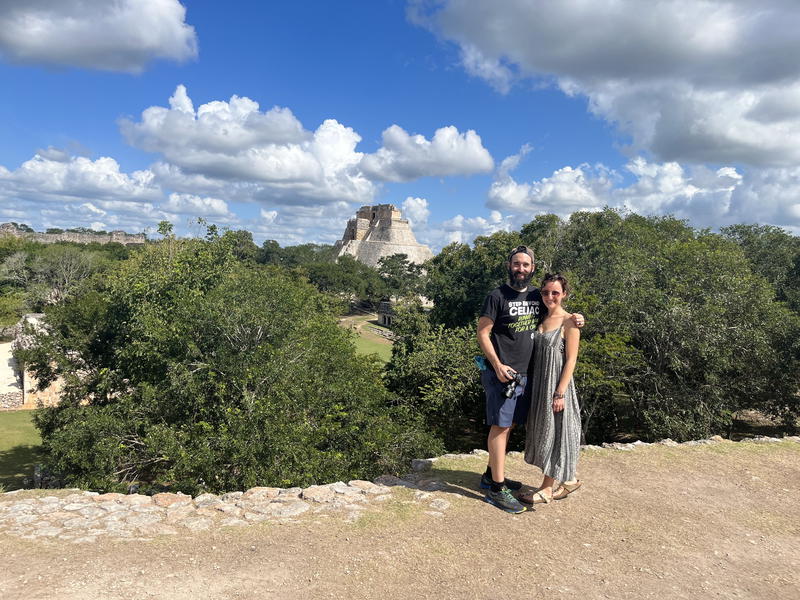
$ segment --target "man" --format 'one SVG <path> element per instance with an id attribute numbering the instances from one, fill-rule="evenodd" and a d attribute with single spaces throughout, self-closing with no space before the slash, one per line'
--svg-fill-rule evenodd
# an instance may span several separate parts
<path id="1" fill-rule="evenodd" d="M 505 479 L 505 455 L 510 432 L 514 425 L 525 423 L 529 407 L 528 397 L 525 393 L 528 369 L 534 344 L 533 335 L 537 326 L 542 305 L 541 296 L 537 288 L 529 286 L 535 268 L 533 251 L 525 246 L 518 246 L 509 255 L 507 264 L 509 281 L 492 291 L 485 299 L 477 329 L 477 340 L 490 366 L 480 372 L 486 395 L 486 417 L 490 430 L 488 437 L 489 464 L 481 479 L 481 487 L 488 490 L 484 500 L 507 512 L 520 513 L 527 509 L 510 493 L 521 488 L 521 482 Z M 578 328 L 583 326 L 583 316 L 576 313 L 573 317 Z"/>

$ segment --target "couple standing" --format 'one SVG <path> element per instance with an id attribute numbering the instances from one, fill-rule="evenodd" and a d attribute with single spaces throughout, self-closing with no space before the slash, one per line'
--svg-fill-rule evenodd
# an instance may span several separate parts
<path id="1" fill-rule="evenodd" d="M 529 285 L 535 268 L 533 251 L 525 246 L 517 246 L 508 257 L 509 282 L 492 291 L 485 300 L 478 323 L 477 339 L 490 367 L 480 372 L 486 395 L 486 417 L 490 430 L 488 438 L 489 464 L 481 479 L 481 487 L 488 490 L 485 500 L 507 512 L 520 513 L 527 509 L 520 501 L 530 504 L 548 503 L 553 499 L 562 499 L 580 486 L 575 474 L 580 442 L 581 425 L 579 407 L 572 379 L 577 357 L 583 315 L 569 313 L 561 306 L 570 291 L 567 282 L 562 275 L 545 275 L 541 290 Z M 521 489 L 522 483 L 505 478 L 505 457 L 510 431 L 515 424 L 526 424 L 525 460 L 541 469 L 544 475 L 542 483 L 536 491 L 515 498 L 511 492 Z M 530 393 L 525 393 L 530 378 Z"/>

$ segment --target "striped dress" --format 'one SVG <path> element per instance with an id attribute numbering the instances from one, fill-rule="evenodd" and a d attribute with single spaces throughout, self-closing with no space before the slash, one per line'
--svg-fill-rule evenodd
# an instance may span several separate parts
<path id="1" fill-rule="evenodd" d="M 575 479 L 577 462 L 579 453 L 581 432 L 580 410 L 573 380 L 570 380 L 564 399 L 564 410 L 555 414 L 552 409 L 552 397 L 558 384 L 565 359 L 565 342 L 561 335 L 563 325 L 557 329 L 543 333 L 535 332 L 534 363 L 529 377 L 533 382 L 531 393 L 531 408 L 529 412 L 526 426 L 525 461 L 541 469 L 545 475 L 560 481 L 571 481 Z"/>

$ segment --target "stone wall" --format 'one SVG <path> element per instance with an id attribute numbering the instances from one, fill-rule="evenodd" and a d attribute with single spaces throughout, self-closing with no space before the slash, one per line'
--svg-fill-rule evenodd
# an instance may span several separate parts
<path id="1" fill-rule="evenodd" d="M 26 410 L 32 410 L 44 406 L 54 406 L 58 404 L 63 386 L 63 380 L 59 378 L 44 390 L 37 391 L 38 379 L 27 371 L 23 373 L 23 401 L 19 408 Z"/>
<path id="2" fill-rule="evenodd" d="M 23 392 L 18 371 L 18 366 L 13 357 L 12 350 L 12 343 L 0 343 L 0 410 L 8 410 L 21 408 L 23 401 Z"/>
<path id="3" fill-rule="evenodd" d="M 24 316 L 22 321 L 15 327 L 16 337 L 14 342 L 0 344 L 0 410 L 30 410 L 43 406 L 52 406 L 58 404 L 63 387 L 63 380 L 59 379 L 42 391 L 37 391 L 38 380 L 30 373 L 24 370 L 16 361 L 13 356 L 13 348 L 23 346 L 30 341 L 28 336 L 23 335 L 23 321 L 41 328 L 43 314 L 29 314 Z"/>
<path id="4" fill-rule="evenodd" d="M 14 410 L 22 408 L 23 402 L 23 393 L 20 391 L 14 392 L 0 393 L 0 410 Z"/>
<path id="5" fill-rule="evenodd" d="M 113 242 L 126 245 L 133 244 L 142 244 L 146 243 L 146 236 L 143 234 L 129 234 L 123 231 L 113 231 L 107 234 L 90 234 L 73 232 L 53 233 L 54 234 L 36 232 L 32 233 L 21 230 L 17 228 L 11 223 L 3 223 L 0 227 L 0 235 L 9 235 L 41 243 L 70 242 L 85 244 L 94 243 L 105 244 Z"/>

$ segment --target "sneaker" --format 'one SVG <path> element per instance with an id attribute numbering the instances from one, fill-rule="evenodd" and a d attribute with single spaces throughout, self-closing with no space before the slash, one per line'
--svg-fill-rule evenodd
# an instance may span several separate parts
<path id="1" fill-rule="evenodd" d="M 505 487 L 512 491 L 517 491 L 521 489 L 522 483 L 518 481 L 512 480 L 505 478 L 504 483 Z M 480 488 L 485 489 L 491 489 L 491 485 L 492 481 L 490 477 L 485 473 L 481 476 Z"/>
<path id="2" fill-rule="evenodd" d="M 518 501 L 511 493 L 507 487 L 504 487 L 498 492 L 489 491 L 484 498 L 485 501 L 509 513 L 518 514 L 526 511 L 528 509 Z"/>

